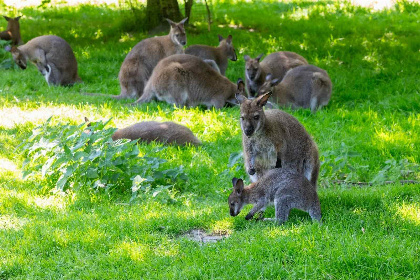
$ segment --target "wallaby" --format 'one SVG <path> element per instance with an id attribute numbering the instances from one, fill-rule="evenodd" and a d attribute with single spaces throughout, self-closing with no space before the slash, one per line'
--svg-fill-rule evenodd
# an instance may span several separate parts
<path id="1" fill-rule="evenodd" d="M 19 20 L 21 16 L 13 18 L 10 18 L 6 16 L 2 16 L 8 21 L 8 23 L 6 31 L 0 32 L 0 38 L 1 40 L 12 41 L 12 45 L 14 46 L 23 44 L 20 33 L 20 27 Z"/>
<path id="2" fill-rule="evenodd" d="M 203 45 L 193 45 L 189 47 L 185 50 L 185 53 L 197 56 L 203 59 L 210 59 L 215 61 L 219 68 L 222 75 L 226 75 L 225 74 L 228 64 L 228 59 L 235 61 L 237 60 L 236 52 L 232 43 L 232 35 L 230 35 L 225 39 L 220 35 L 218 35 L 219 39 L 219 47 L 214 47 Z"/>
<path id="3" fill-rule="evenodd" d="M 45 78 L 49 86 L 50 85 L 71 85 L 77 82 L 81 82 L 77 72 L 77 62 L 73 52 L 69 44 L 63 39 L 57 36 L 51 35 L 47 35 L 43 36 L 37 37 L 18 47 L 13 46 L 11 52 L 14 60 L 19 67 L 26 70 L 28 60 L 34 63 Z"/>
<path id="4" fill-rule="evenodd" d="M 259 89 L 263 84 L 268 73 L 271 73 L 274 78 L 282 79 L 285 75 L 288 70 L 298 66 L 308 64 L 305 58 L 293 52 L 283 51 L 272 53 L 267 56 L 260 63 L 260 60 L 263 55 L 262 53 L 254 59 L 250 58 L 249 55 L 245 55 L 244 58 L 246 62 L 245 67 L 246 84 L 248 92 L 248 96 L 252 97 L 256 95 Z"/>
<path id="5" fill-rule="evenodd" d="M 133 48 L 126 57 L 120 69 L 119 76 L 121 91 L 120 95 L 111 97 L 118 99 L 129 98 L 138 98 L 142 96 L 145 85 L 151 75 L 153 70 L 160 60 L 170 55 L 183 53 L 183 46 L 185 46 L 187 41 L 184 24 L 188 17 L 177 23 L 167 19 L 171 26 L 170 31 L 168 35 L 144 39 L 137 44 Z"/>
<path id="6" fill-rule="evenodd" d="M 182 125 L 172 122 L 162 122 L 162 123 L 154 121 L 144 121 L 132 125 L 122 129 L 118 129 L 112 136 L 113 141 L 124 138 L 125 139 L 145 141 L 146 142 L 156 141 L 164 143 L 180 145 L 184 145 L 191 144 L 196 146 L 201 144 L 200 140 L 196 138 L 190 129 Z"/>
<path id="7" fill-rule="evenodd" d="M 263 107 L 267 102 L 271 93 L 267 93 L 254 99 L 247 99 L 245 96 L 238 94 L 237 99 L 240 105 L 240 121 L 242 132 L 243 151 L 246 170 L 250 176 L 251 181 L 255 182 L 271 169 L 276 168 L 287 168 L 302 173 L 316 188 L 320 165 L 317 146 L 305 129 L 303 125 L 295 118 L 289 114 L 277 109 L 267 110 L 263 111 Z"/>
<path id="8" fill-rule="evenodd" d="M 209 107 L 221 108 L 227 103 L 237 104 L 235 97 L 235 93 L 244 93 L 244 84 L 241 79 L 237 86 L 219 73 L 211 66 L 200 58 L 195 56 L 185 54 L 173 55 L 160 61 L 153 71 L 152 75 L 147 83 L 143 94 L 135 103 L 145 103 L 155 99 L 179 106 L 187 106 L 192 107 L 201 104 Z"/>
<path id="9" fill-rule="evenodd" d="M 332 83 L 326 71 L 313 65 L 303 65 L 289 70 L 281 81 L 277 78 L 273 78 L 271 74 L 267 74 L 265 83 L 259 89 L 258 94 L 260 95 L 271 91 L 272 93 L 270 100 L 280 105 L 287 106 L 292 106 L 292 108 L 311 108 L 312 112 L 314 112 L 319 109 L 328 104 L 331 96 L 332 88 Z"/>
<path id="10" fill-rule="evenodd" d="M 247 220 L 252 219 L 256 213 L 262 214 L 267 206 L 274 204 L 276 221 L 281 224 L 287 220 L 291 209 L 296 208 L 308 212 L 313 220 L 321 221 L 321 211 L 319 199 L 316 190 L 304 176 L 295 172 L 281 168 L 277 168 L 271 170 L 256 182 L 250 184 L 249 186 L 245 187 L 242 179 L 232 178 L 233 190 L 228 199 L 231 216 L 237 216 L 245 205 L 253 203 L 253 207 L 245 218 Z"/>

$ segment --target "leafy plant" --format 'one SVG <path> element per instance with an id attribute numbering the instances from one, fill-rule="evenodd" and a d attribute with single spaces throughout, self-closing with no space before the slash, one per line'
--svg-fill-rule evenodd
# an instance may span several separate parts
<path id="1" fill-rule="evenodd" d="M 10 41 L 0 40 L 0 69 L 9 69 L 14 68 L 15 65 L 12 59 L 10 53 L 5 48 L 10 46 Z"/>
<path id="2" fill-rule="evenodd" d="M 49 126 L 51 117 L 45 124 L 33 130 L 32 134 L 22 145 L 26 159 L 23 164 L 23 177 L 25 178 L 32 174 L 39 173 L 54 187 L 60 190 L 85 188 L 109 190 L 126 191 L 131 189 L 135 198 L 139 190 L 148 191 L 155 189 L 152 195 L 156 196 L 165 184 L 165 188 L 172 187 L 176 179 L 187 180 L 186 176 L 183 171 L 182 166 L 171 169 L 162 169 L 161 165 L 167 161 L 152 157 L 138 157 L 139 151 L 136 141 L 122 140 L 112 141 L 111 136 L 117 129 L 111 128 L 105 128 L 109 121 L 105 123 L 101 121 L 76 125 L 69 124 L 54 126 Z"/>
<path id="3" fill-rule="evenodd" d="M 387 181 L 391 181 L 395 182 L 401 179 L 407 179 L 411 173 L 419 172 L 419 165 L 410 162 L 406 159 L 402 159 L 398 162 L 394 159 L 390 159 L 385 161 L 385 165 L 378 173 L 370 182 L 374 184 L 382 184 Z"/>

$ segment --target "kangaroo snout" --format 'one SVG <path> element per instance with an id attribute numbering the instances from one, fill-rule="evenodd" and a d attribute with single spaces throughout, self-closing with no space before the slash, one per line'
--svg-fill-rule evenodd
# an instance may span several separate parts
<path id="1" fill-rule="evenodd" d="M 180 42 L 182 46 L 185 46 L 186 44 L 186 40 L 183 40 Z"/>
<path id="2" fill-rule="evenodd" d="M 250 174 L 248 175 L 252 175 L 251 176 L 255 174 L 256 172 L 255 168 L 250 168 L 248 172 Z"/>
<path id="3" fill-rule="evenodd" d="M 252 136 L 254 130 L 252 129 L 254 128 L 248 128 L 244 130 L 245 135 L 248 137 Z"/>

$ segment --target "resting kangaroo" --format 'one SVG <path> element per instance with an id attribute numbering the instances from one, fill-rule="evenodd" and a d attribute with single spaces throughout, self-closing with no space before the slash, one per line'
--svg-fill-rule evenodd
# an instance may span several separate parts
<path id="1" fill-rule="evenodd" d="M 162 123 L 154 121 L 144 121 L 132 125 L 122 129 L 118 129 L 112 136 L 112 140 L 123 139 L 121 138 L 127 139 L 134 140 L 138 139 L 147 142 L 156 141 L 164 143 L 180 145 L 186 145 L 189 143 L 196 146 L 201 144 L 200 140 L 196 138 L 190 129 L 182 125 L 172 122 L 162 122 Z"/>
<path id="2" fill-rule="evenodd" d="M 266 76 L 266 80 L 259 90 L 259 95 L 272 91 L 272 96 L 270 100 L 284 106 L 290 105 L 294 108 L 311 108 L 312 112 L 314 112 L 318 109 L 320 109 L 328 104 L 331 96 L 332 88 L 332 83 L 326 71 L 313 65 L 303 65 L 292 69 L 287 72 L 283 80 L 273 78 L 270 74 Z"/>
<path id="3" fill-rule="evenodd" d="M 240 104 L 240 117 L 245 166 L 246 170 L 250 176 L 251 181 L 255 182 L 271 169 L 278 167 L 290 169 L 303 174 L 316 188 L 320 164 L 319 159 L 317 146 L 300 122 L 291 115 L 276 109 L 263 111 L 263 107 L 268 101 L 270 94 L 266 94 L 251 100 L 243 96 L 238 94 L 237 99 Z"/>
<path id="4" fill-rule="evenodd" d="M 121 91 L 120 95 L 112 97 L 117 99 L 130 98 L 138 98 L 142 96 L 145 85 L 151 75 L 153 70 L 160 60 L 170 55 L 183 53 L 183 46 L 185 46 L 187 40 L 184 28 L 184 22 L 189 18 L 185 18 L 181 22 L 177 23 L 167 19 L 171 26 L 169 34 L 164 36 L 150 38 L 140 41 L 127 55 L 120 69 L 119 76 Z"/>
<path id="5" fill-rule="evenodd" d="M 200 58 L 195 56 L 184 54 L 174 55 L 161 60 L 155 68 L 152 75 L 147 83 L 143 94 L 135 103 L 144 103 L 149 102 L 155 99 L 179 106 L 196 106 L 200 104 L 210 107 L 220 108 L 224 106 L 227 102 L 236 104 L 235 93 L 244 93 L 244 84 L 241 79 L 237 86 Z"/>
<path id="6" fill-rule="evenodd" d="M 23 44 L 20 33 L 20 27 L 19 20 L 21 16 L 13 18 L 10 18 L 6 16 L 2 16 L 8 21 L 8 23 L 6 31 L 1 32 L 0 35 L 0 39 L 3 40 L 12 41 L 12 45 L 14 46 Z"/>
<path id="7" fill-rule="evenodd" d="M 222 75 L 226 75 L 225 74 L 228 64 L 228 59 L 235 61 L 237 60 L 236 52 L 232 43 L 232 35 L 230 35 L 225 39 L 220 35 L 218 35 L 219 39 L 219 47 L 214 47 L 203 45 L 193 45 L 189 47 L 185 50 L 185 53 L 197 56 L 203 59 L 207 59 L 214 60 L 218 66 Z"/>
<path id="8" fill-rule="evenodd" d="M 245 205 L 253 203 L 253 207 L 244 219 L 250 220 L 257 213 L 263 213 L 267 206 L 274 204 L 276 220 L 280 223 L 287 221 L 291 209 L 296 208 L 308 212 L 312 219 L 319 221 L 321 220 L 321 211 L 319 199 L 316 190 L 306 178 L 300 174 L 281 168 L 277 168 L 269 171 L 262 178 L 255 182 L 244 188 L 244 184 L 242 179 L 232 178 L 233 190 L 229 197 L 228 201 L 230 209 L 230 216 L 237 216 Z"/>
<path id="9" fill-rule="evenodd" d="M 49 85 L 71 85 L 77 82 L 81 82 L 77 72 L 77 62 L 73 52 L 69 44 L 63 39 L 57 36 L 51 35 L 46 35 L 44 36 L 37 37 L 29 41 L 24 45 L 17 47 L 16 46 L 12 47 L 11 52 L 14 60 L 21 69 L 26 69 L 28 60 L 35 64 L 44 77 Z"/>
<path id="10" fill-rule="evenodd" d="M 251 58 L 247 55 L 243 56 L 246 62 L 245 67 L 246 84 L 248 92 L 249 97 L 255 96 L 259 89 L 263 84 L 268 73 L 271 73 L 274 78 L 282 79 L 285 75 L 288 70 L 298 66 L 308 64 L 305 58 L 293 52 L 282 51 L 280 52 L 276 52 L 266 56 L 262 62 L 259 62 L 263 54 L 260 55 L 254 59 Z"/>

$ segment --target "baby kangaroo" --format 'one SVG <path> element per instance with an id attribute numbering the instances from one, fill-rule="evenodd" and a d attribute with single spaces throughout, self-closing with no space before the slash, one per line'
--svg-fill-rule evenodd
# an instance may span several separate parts
<path id="1" fill-rule="evenodd" d="M 73 52 L 69 44 L 63 39 L 57 36 L 51 35 L 46 35 L 44 36 L 36 37 L 20 47 L 13 46 L 11 52 L 14 60 L 19 67 L 26 70 L 28 60 L 35 64 L 44 77 L 49 85 L 71 85 L 77 82 L 81 82 L 77 72 L 77 62 Z"/>
<path id="2" fill-rule="evenodd" d="M 237 60 L 236 52 L 232 43 L 232 35 L 230 35 L 225 39 L 220 35 L 218 35 L 219 39 L 219 47 L 214 47 L 203 45 L 193 45 L 189 47 L 185 50 L 185 53 L 197 56 L 203 59 L 207 59 L 214 60 L 218 66 L 222 75 L 226 75 L 225 74 L 228 64 L 228 59 L 235 61 Z"/>
<path id="3" fill-rule="evenodd" d="M 275 109 L 263 111 L 263 108 L 270 96 L 270 92 L 254 99 L 247 99 L 244 95 L 237 94 L 236 97 L 240 105 L 240 121 L 242 132 L 242 138 L 245 166 L 252 182 L 256 182 L 270 170 L 276 168 L 287 168 L 304 175 L 311 183 L 316 188 L 320 164 L 317 146 L 300 122 L 291 115 L 280 110 Z"/>
<path id="4" fill-rule="evenodd" d="M 187 145 L 188 143 L 196 146 L 201 144 L 200 140 L 196 138 L 190 129 L 182 125 L 172 122 L 162 122 L 162 123 L 154 121 L 144 121 L 132 125 L 122 129 L 118 129 L 112 136 L 113 141 L 124 138 L 125 139 L 145 141 L 146 142 L 156 141 L 164 143 L 180 145 Z"/>
<path id="5" fill-rule="evenodd" d="M 272 91 L 272 96 L 270 100 L 280 105 L 285 106 L 291 105 L 294 108 L 311 108 L 311 111 L 314 112 L 319 109 L 328 104 L 331 96 L 332 88 L 332 83 L 326 71 L 313 65 L 302 65 L 288 71 L 282 80 L 273 78 L 271 74 L 266 75 L 266 80 L 259 90 L 259 95 Z"/>
<path id="6" fill-rule="evenodd" d="M 2 16 L 8 21 L 8 23 L 6 31 L 0 32 L 0 38 L 1 40 L 12 41 L 12 46 L 24 44 L 23 43 L 20 33 L 20 27 L 19 20 L 21 16 L 13 18 L 10 18 L 6 16 Z"/>
<path id="7" fill-rule="evenodd" d="M 321 211 L 319 199 L 316 190 L 306 178 L 300 174 L 281 168 L 277 168 L 269 171 L 268 173 L 256 182 L 245 187 L 242 179 L 232 178 L 233 190 L 228 199 L 231 216 L 237 216 L 245 205 L 253 203 L 253 207 L 244 219 L 251 220 L 256 213 L 263 213 L 267 206 L 274 204 L 276 221 L 281 224 L 287 220 L 291 209 L 296 208 L 308 212 L 312 219 L 317 221 L 321 221 Z"/>
<path id="8" fill-rule="evenodd" d="M 244 93 L 244 84 L 241 80 L 237 85 L 222 75 L 210 65 L 200 58 L 195 56 L 183 54 L 173 55 L 162 60 L 158 63 L 145 87 L 144 94 L 135 103 L 144 103 L 149 102 L 155 99 L 179 106 L 196 106 L 200 104 L 210 107 L 221 108 L 227 103 L 231 103 L 236 104 L 235 93 Z"/>
<path id="9" fill-rule="evenodd" d="M 144 39 L 137 44 L 127 55 L 120 69 L 119 76 L 121 91 L 120 95 L 112 97 L 117 99 L 130 98 L 138 98 L 142 96 L 145 84 L 151 75 L 153 70 L 160 60 L 170 55 L 183 53 L 183 48 L 186 44 L 187 39 L 184 27 L 184 22 L 189 18 L 185 18 L 181 22 L 177 23 L 167 19 L 171 26 L 170 31 L 168 35 Z"/>
<path id="10" fill-rule="evenodd" d="M 249 96 L 250 97 L 255 96 L 258 92 L 259 88 L 264 84 L 267 74 L 271 73 L 273 77 L 277 78 L 281 80 L 285 75 L 287 71 L 295 67 L 308 64 L 305 58 L 293 52 L 282 51 L 270 54 L 264 58 L 264 59 L 261 63 L 260 60 L 263 55 L 263 53 L 254 59 L 251 58 L 247 55 L 243 56 L 246 62 L 245 67 L 246 84 Z"/>

